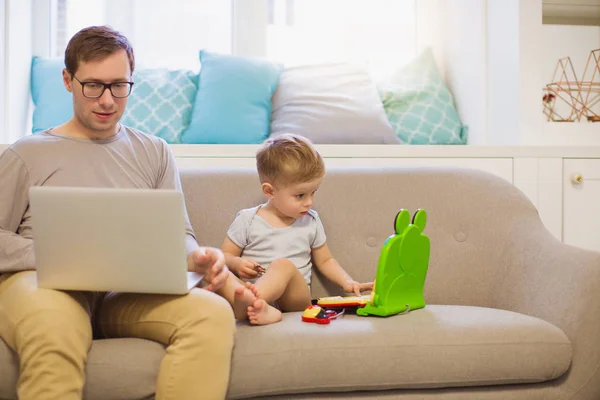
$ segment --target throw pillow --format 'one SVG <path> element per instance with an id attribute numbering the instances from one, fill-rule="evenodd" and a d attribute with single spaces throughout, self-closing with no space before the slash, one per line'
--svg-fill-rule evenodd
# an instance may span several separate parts
<path id="1" fill-rule="evenodd" d="M 389 82 L 377 85 L 385 111 L 396 134 L 401 141 L 408 144 L 466 144 L 468 128 L 462 124 L 454 104 L 453 97 L 445 83 L 436 65 L 431 49 L 427 49 L 416 59 L 396 72 Z"/>
<path id="2" fill-rule="evenodd" d="M 222 144 L 255 144 L 263 142 L 268 136 L 270 131 L 271 105 L 271 98 L 278 84 L 282 66 L 265 60 L 213 53 L 202 49 L 200 53 L 201 66 L 198 91 L 194 103 L 190 124 L 181 137 L 183 143 Z"/>
<path id="3" fill-rule="evenodd" d="M 33 111 L 32 122 L 32 132 L 37 133 L 62 124 L 71 119 L 73 115 L 73 106 L 71 93 L 67 91 L 63 84 L 62 75 L 62 71 L 64 68 L 64 63 L 63 59 L 55 58 L 44 58 L 36 56 L 32 58 L 30 87 L 33 103 L 35 107 Z"/>
<path id="4" fill-rule="evenodd" d="M 133 77 L 134 84 L 132 92 L 129 97 L 127 107 L 121 119 L 123 124 L 162 138 L 168 143 L 180 143 L 181 135 L 190 123 L 192 109 L 198 85 L 198 75 L 192 71 L 184 70 L 150 69 L 141 69 L 134 72 Z"/>
<path id="5" fill-rule="evenodd" d="M 181 134 L 188 127 L 195 95 L 197 91 L 198 81 L 198 74 L 187 70 L 145 69 L 139 69 L 134 72 L 133 79 L 135 83 L 125 111 L 121 120 L 123 124 L 139 130 L 145 133 L 162 137 L 169 143 L 179 143 Z M 56 58 L 45 58 L 34 56 L 32 60 L 31 79 L 31 92 L 34 105 L 32 124 L 32 132 L 36 133 L 66 123 L 73 115 L 72 94 L 65 90 L 62 79 L 62 70 L 64 66 L 64 60 Z"/>
<path id="6" fill-rule="evenodd" d="M 273 114 L 271 128 L 273 136 L 285 133 L 293 133 L 303 135 L 316 144 L 383 144 L 399 142 L 388 120 L 374 84 L 366 70 L 362 67 L 343 63 L 291 67 L 283 71 L 278 88 L 273 97 Z"/>

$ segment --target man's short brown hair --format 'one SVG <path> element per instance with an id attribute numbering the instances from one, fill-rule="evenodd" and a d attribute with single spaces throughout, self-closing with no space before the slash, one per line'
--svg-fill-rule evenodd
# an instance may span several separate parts
<path id="1" fill-rule="evenodd" d="M 92 26 L 83 29 L 76 33 L 70 40 L 66 48 L 64 61 L 66 69 L 72 74 L 76 73 L 80 62 L 85 62 L 101 60 L 111 55 L 120 50 L 125 50 L 128 56 L 131 73 L 133 73 L 135 65 L 135 59 L 133 49 L 129 41 L 124 35 L 108 26 Z"/>
<path id="2" fill-rule="evenodd" d="M 269 182 L 273 184 L 277 183 L 285 185 L 291 184 L 308 182 L 322 177 L 325 173 L 325 169 L 323 160 L 321 156 L 309 140 L 301 136 L 292 134 L 282 134 L 266 140 L 256 154 L 257 168 L 261 183 Z"/>

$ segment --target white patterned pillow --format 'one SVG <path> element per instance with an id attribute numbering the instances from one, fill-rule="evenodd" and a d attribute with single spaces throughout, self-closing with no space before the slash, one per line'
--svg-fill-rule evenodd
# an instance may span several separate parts
<path id="1" fill-rule="evenodd" d="M 129 99 L 127 107 L 121 120 L 123 124 L 139 130 L 143 132 L 161 137 L 168 143 L 180 143 L 180 136 L 190 123 L 192 109 L 198 87 L 198 74 L 188 70 L 146 69 L 142 69 L 133 73 L 134 87 Z"/>

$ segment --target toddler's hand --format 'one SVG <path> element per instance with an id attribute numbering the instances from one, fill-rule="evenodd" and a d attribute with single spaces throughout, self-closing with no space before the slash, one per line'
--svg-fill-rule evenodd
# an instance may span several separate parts
<path id="1" fill-rule="evenodd" d="M 343 286 L 343 290 L 348 293 L 353 293 L 357 296 L 360 296 L 362 291 L 372 290 L 373 288 L 373 282 L 364 283 L 360 283 L 356 281 L 352 280 L 349 280 L 345 282 Z"/>
<path id="2" fill-rule="evenodd" d="M 257 263 L 253 260 L 250 259 L 240 258 L 240 261 L 237 267 L 236 271 L 240 278 L 251 279 L 256 278 L 260 274 L 264 272 L 264 269 Z"/>

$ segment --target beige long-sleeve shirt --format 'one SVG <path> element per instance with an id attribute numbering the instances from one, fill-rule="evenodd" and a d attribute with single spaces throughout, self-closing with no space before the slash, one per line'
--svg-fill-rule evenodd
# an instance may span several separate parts
<path id="1" fill-rule="evenodd" d="M 87 187 L 176 189 L 181 191 L 181 185 L 174 159 L 166 142 L 159 138 L 122 126 L 116 135 L 106 140 L 96 140 L 78 139 L 55 134 L 51 130 L 22 138 L 0 154 L 0 274 L 15 271 L 35 269 L 35 258 L 33 248 L 31 217 L 29 206 L 28 191 L 31 186 L 70 186 Z M 186 213 L 187 253 L 199 248 L 193 230 Z"/>

